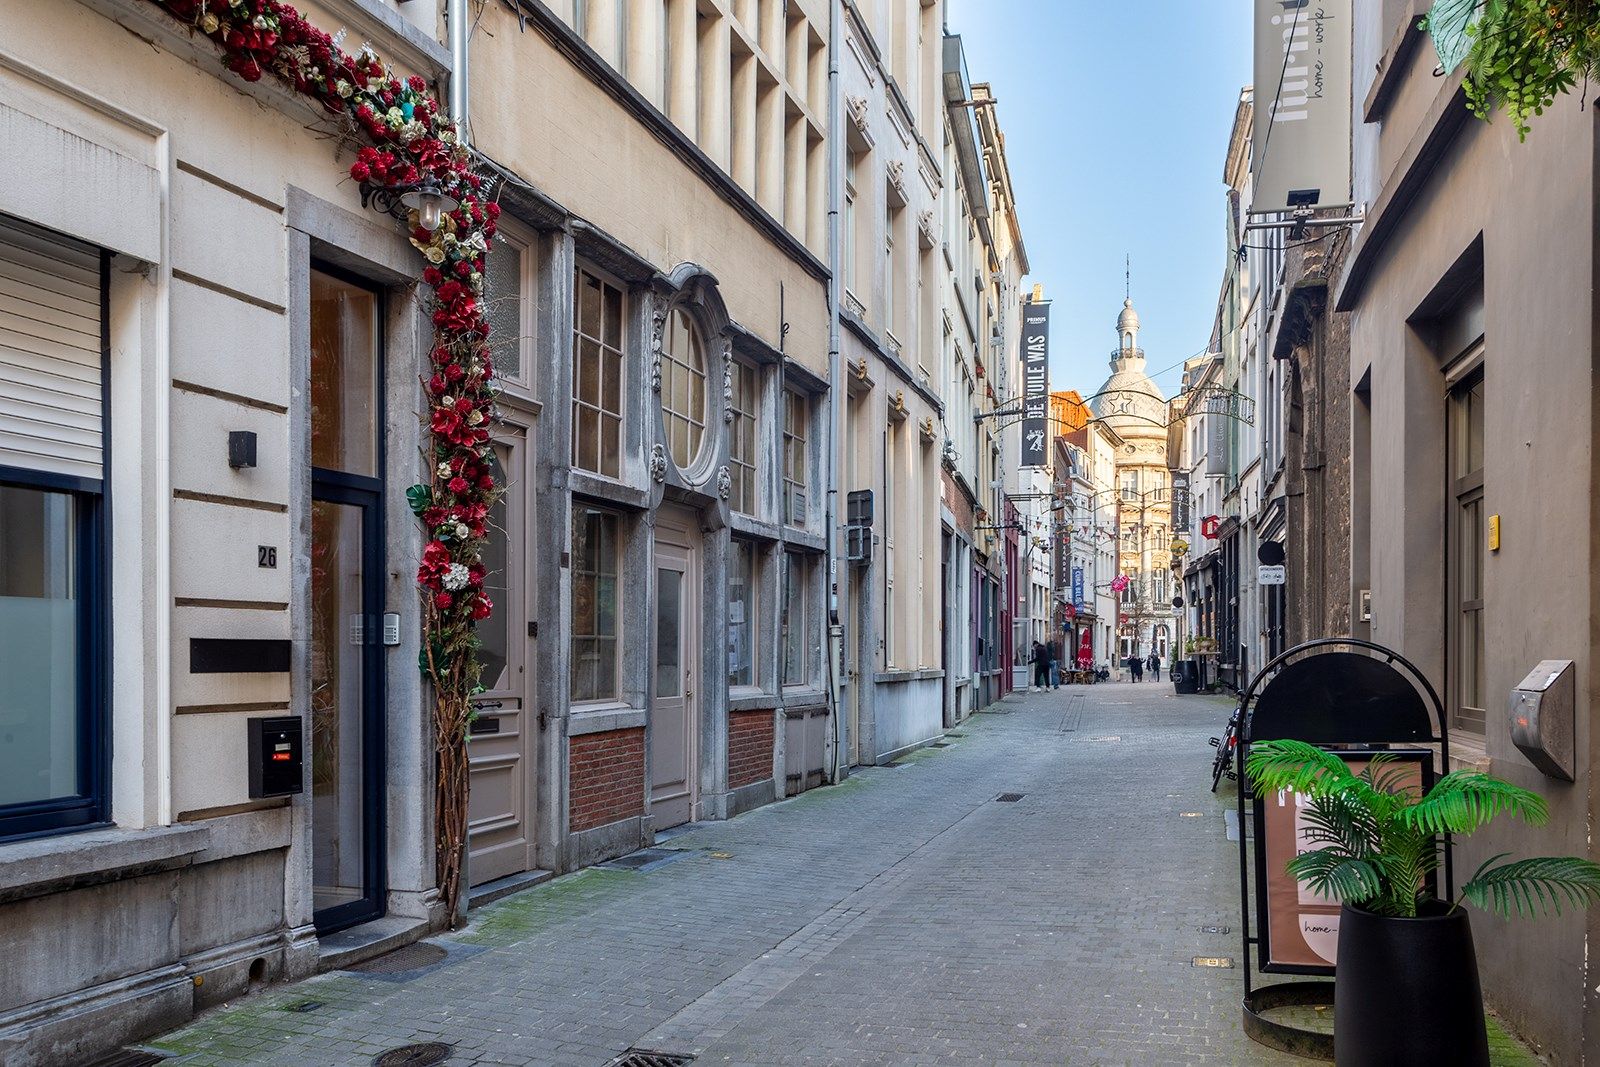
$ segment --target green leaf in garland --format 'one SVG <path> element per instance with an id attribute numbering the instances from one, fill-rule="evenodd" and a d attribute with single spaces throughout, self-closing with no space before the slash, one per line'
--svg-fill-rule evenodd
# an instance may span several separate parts
<path id="1" fill-rule="evenodd" d="M 1464 62 L 1472 48 L 1474 38 L 1470 30 L 1482 14 L 1483 0 L 1436 0 L 1424 21 L 1433 43 L 1444 73 L 1450 75 Z"/>
<path id="2" fill-rule="evenodd" d="M 420 517 L 425 510 L 433 505 L 433 500 L 431 487 L 424 484 L 417 484 L 408 488 L 405 493 L 409 505 L 414 514 Z"/>

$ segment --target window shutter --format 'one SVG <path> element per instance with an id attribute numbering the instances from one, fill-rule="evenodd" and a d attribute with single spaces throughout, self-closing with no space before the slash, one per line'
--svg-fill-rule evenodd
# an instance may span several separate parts
<path id="1" fill-rule="evenodd" d="M 100 254 L 96 248 L 0 217 L 0 464 L 99 480 L 102 476 L 102 371 Z"/>

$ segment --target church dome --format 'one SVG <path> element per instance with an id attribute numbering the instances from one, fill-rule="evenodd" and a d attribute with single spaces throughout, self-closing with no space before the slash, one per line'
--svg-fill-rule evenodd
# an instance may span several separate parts
<path id="1" fill-rule="evenodd" d="M 1165 438 L 1168 413 L 1167 400 L 1145 370 L 1145 356 L 1137 341 L 1140 320 L 1129 298 L 1116 320 L 1120 346 L 1112 353 L 1110 363 L 1113 373 L 1101 386 L 1090 405 L 1092 413 L 1124 438 Z"/>
<path id="2" fill-rule="evenodd" d="M 1136 332 L 1140 325 L 1139 318 L 1132 305 L 1131 298 L 1125 300 L 1123 308 L 1117 319 L 1117 329 L 1119 333 Z"/>

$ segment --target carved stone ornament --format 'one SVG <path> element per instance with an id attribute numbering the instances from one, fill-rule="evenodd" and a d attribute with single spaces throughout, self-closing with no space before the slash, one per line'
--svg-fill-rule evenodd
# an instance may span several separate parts
<path id="1" fill-rule="evenodd" d="M 864 96 L 847 95 L 845 102 L 850 119 L 864 137 L 868 134 L 869 121 L 868 110 L 868 102 Z"/>
<path id="2" fill-rule="evenodd" d="M 938 245 L 938 236 L 934 211 L 927 210 L 919 213 L 918 218 L 919 244 L 923 250 L 930 250 Z"/>
<path id="3" fill-rule="evenodd" d="M 734 417 L 733 374 L 733 355 L 732 344 L 730 340 L 723 340 L 723 382 L 724 422 L 732 424 Z"/>
<path id="4" fill-rule="evenodd" d="M 721 499 L 727 500 L 731 497 L 732 485 L 732 479 L 730 469 L 726 464 L 718 469 L 717 480 L 718 492 Z"/>
<path id="5" fill-rule="evenodd" d="M 651 368 L 651 390 L 657 393 L 661 392 L 662 376 L 662 361 L 664 342 L 664 333 L 667 316 L 667 306 L 658 302 L 652 313 Z"/>
<path id="6" fill-rule="evenodd" d="M 668 460 L 666 451 L 662 443 L 657 443 L 652 446 L 650 462 L 649 466 L 652 479 L 657 482 L 664 482 L 668 467 Z"/>
<path id="7" fill-rule="evenodd" d="M 908 193 L 905 181 L 904 164 L 901 160 L 891 160 L 886 166 L 889 188 L 892 195 L 902 206 L 908 202 Z"/>

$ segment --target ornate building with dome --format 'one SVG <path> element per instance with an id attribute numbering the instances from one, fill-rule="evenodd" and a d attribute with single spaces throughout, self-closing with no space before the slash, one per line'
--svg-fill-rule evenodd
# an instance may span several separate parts
<path id="1" fill-rule="evenodd" d="M 1170 571 L 1171 518 L 1170 475 L 1167 457 L 1168 401 L 1147 373 L 1145 355 L 1138 343 L 1139 317 L 1128 298 L 1117 319 L 1118 346 L 1111 355 L 1112 374 L 1089 401 L 1094 416 L 1112 428 L 1122 440 L 1116 456 L 1113 492 L 1117 498 L 1117 573 L 1128 582 L 1118 595 L 1117 643 L 1120 662 L 1135 654 L 1145 658 L 1154 650 L 1167 670 L 1172 662 L 1175 614 L 1170 604 L 1177 588 Z"/>

